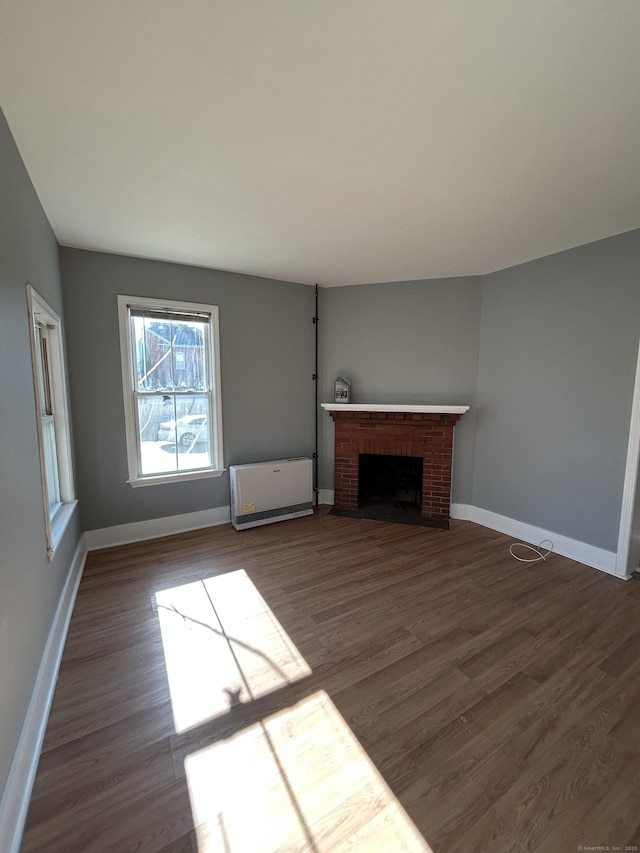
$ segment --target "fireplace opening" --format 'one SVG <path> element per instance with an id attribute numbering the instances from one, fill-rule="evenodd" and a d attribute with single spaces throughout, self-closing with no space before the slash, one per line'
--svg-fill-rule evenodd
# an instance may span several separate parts
<path id="1" fill-rule="evenodd" d="M 360 454 L 358 461 L 358 506 L 368 517 L 383 520 L 395 520 L 403 517 L 406 521 L 413 516 L 420 518 L 422 502 L 423 457 L 417 457 L 371 454 Z"/>

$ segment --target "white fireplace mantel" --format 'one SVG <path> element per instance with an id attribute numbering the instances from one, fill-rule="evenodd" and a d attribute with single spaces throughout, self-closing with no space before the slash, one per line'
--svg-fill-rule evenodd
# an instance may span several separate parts
<path id="1" fill-rule="evenodd" d="M 407 413 L 444 414 L 463 414 L 469 410 L 469 406 L 405 404 L 375 404 L 323 403 L 321 405 L 325 410 L 330 411 L 370 412 Z"/>

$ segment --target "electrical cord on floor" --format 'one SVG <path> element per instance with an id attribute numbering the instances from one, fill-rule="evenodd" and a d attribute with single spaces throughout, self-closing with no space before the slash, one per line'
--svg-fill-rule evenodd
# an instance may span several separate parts
<path id="1" fill-rule="evenodd" d="M 511 555 L 518 561 L 526 563 L 533 563 L 541 561 L 546 561 L 546 558 L 553 552 L 553 542 L 550 540 L 542 540 L 537 547 L 527 543 L 521 542 L 517 542 L 512 544 L 509 549 Z M 525 557 L 519 556 L 514 552 L 514 548 L 519 548 L 528 550 L 538 555 L 534 557 Z M 551 546 L 543 553 L 540 549 L 547 545 Z"/>

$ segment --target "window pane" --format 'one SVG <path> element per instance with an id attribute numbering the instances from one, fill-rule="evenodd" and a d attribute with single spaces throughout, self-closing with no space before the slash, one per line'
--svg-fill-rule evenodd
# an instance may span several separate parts
<path id="1" fill-rule="evenodd" d="M 56 442 L 55 425 L 53 416 L 46 416 L 42 418 L 43 440 L 43 445 L 47 491 L 48 495 L 50 517 L 53 517 L 61 500 L 60 496 L 59 475 Z"/>
<path id="2" fill-rule="evenodd" d="M 207 324 L 199 320 L 165 320 L 143 316 L 133 316 L 132 320 L 134 333 L 136 391 L 202 391 L 207 390 L 206 363 L 204 342 Z"/>
<path id="3" fill-rule="evenodd" d="M 140 453 L 141 475 L 150 475 L 208 468 L 211 464 L 210 439 L 210 425 L 208 421 L 209 394 L 193 394 L 179 395 L 168 393 L 155 395 L 146 395 L 137 397 L 137 410 L 140 441 Z"/>

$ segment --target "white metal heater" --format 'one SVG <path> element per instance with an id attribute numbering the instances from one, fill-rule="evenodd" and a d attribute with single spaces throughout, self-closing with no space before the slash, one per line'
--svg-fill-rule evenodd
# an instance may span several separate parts
<path id="1" fill-rule="evenodd" d="M 240 530 L 284 520 L 312 514 L 313 508 L 312 459 L 300 457 L 260 463 L 230 466 L 231 512 L 231 522 L 235 529 Z"/>

